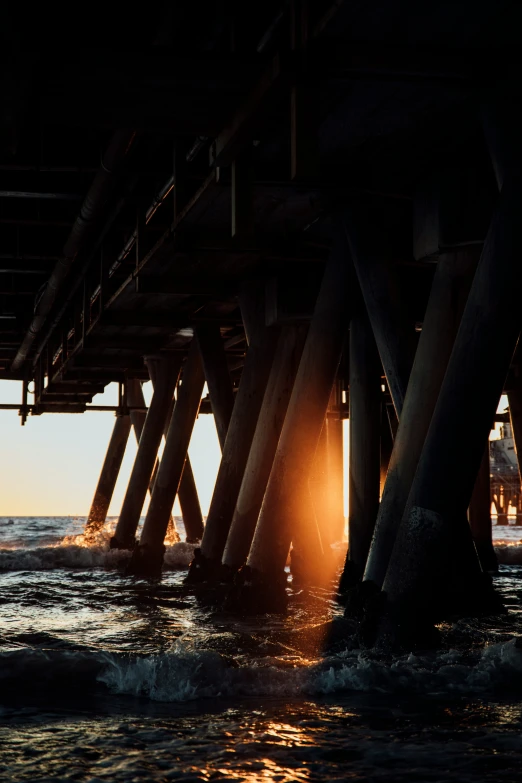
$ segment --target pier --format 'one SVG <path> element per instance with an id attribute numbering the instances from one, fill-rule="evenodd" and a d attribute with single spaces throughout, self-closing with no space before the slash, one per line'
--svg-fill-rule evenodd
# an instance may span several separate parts
<path id="1" fill-rule="evenodd" d="M 407 649 L 432 643 L 435 625 L 449 618 L 503 611 L 490 579 L 497 566 L 491 538 L 491 501 L 506 522 L 508 505 L 521 509 L 520 474 L 513 459 L 504 470 L 489 470 L 488 439 L 496 421 L 512 428 L 514 453 L 522 455 L 522 359 L 518 342 L 522 324 L 522 157 L 519 134 L 521 8 L 493 3 L 353 3 L 343 0 L 269 0 L 263 3 L 165 4 L 152 0 L 135 15 L 110 7 L 87 17 L 65 44 L 47 13 L 12 6 L 4 24 L 4 98 L 0 112 L 0 379 L 22 382 L 22 399 L 18 408 L 22 424 L 51 413 L 90 415 L 105 409 L 95 398 L 114 382 L 120 390 L 112 434 L 88 515 L 86 538 L 104 526 L 128 438 L 136 437 L 139 447 L 110 547 L 132 552 L 128 572 L 144 578 L 161 576 L 166 537 L 177 538 L 171 509 L 179 498 L 188 541 L 197 545 L 185 582 L 218 591 L 229 610 L 243 614 L 286 611 L 290 562 L 293 584 L 335 591 L 367 646 Z M 220 467 L 205 524 L 188 450 L 195 421 L 200 414 L 214 415 L 221 449 Z M 337 557 L 343 538 L 343 425 L 350 420 L 348 550 L 344 564 Z M 510 421 L 496 410 L 503 394 L 508 396 Z M 152 381 L 152 402 L 145 405 L 141 383 Z M 136 534 L 147 494 L 151 501 L 138 539 Z"/>

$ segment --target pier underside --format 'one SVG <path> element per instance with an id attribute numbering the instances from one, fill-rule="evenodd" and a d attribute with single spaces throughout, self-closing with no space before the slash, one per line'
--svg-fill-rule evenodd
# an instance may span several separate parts
<path id="1" fill-rule="evenodd" d="M 64 29 L 46 12 L 13 7 L 3 24 L 3 96 L 0 108 L 0 378 L 23 381 L 22 420 L 48 413 L 89 413 L 108 383 L 120 384 L 115 426 L 89 516 L 86 537 L 103 527 L 131 428 L 140 442 L 112 546 L 133 550 L 130 571 L 141 576 L 161 574 L 165 537 L 176 537 L 170 512 L 178 495 L 189 539 L 198 545 L 186 581 L 221 587 L 228 608 L 242 612 L 285 611 L 289 552 L 294 585 L 337 588 L 342 570 L 340 593 L 363 644 L 407 647 L 434 643 L 434 625 L 449 617 L 502 611 L 487 574 L 497 567 L 491 541 L 491 498 L 487 444 L 501 396 L 507 393 L 515 445 L 522 447 L 522 358 L 517 344 L 522 324 L 522 157 L 519 138 L 522 6 L 506 2 L 351 3 L 343 0 L 270 0 L 257 4 L 225 2 L 208 5 L 151 2 L 132 15 L 119 4 L 83 8 L 81 25 Z M 199 414 L 214 414 L 223 455 L 205 527 L 187 449 Z M 350 419 L 348 553 L 343 567 L 343 419 Z M 152 497 L 139 542 L 135 534 L 147 492 Z M 150 379 L 155 390 L 148 410 L 139 384 Z"/>

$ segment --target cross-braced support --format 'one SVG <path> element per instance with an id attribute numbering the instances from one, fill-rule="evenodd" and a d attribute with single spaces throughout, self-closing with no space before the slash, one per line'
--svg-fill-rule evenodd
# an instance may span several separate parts
<path id="1" fill-rule="evenodd" d="M 171 511 L 180 483 L 193 428 L 199 409 L 204 382 L 204 376 L 198 344 L 193 340 L 183 371 L 183 379 L 178 391 L 177 397 L 167 433 L 166 441 L 151 500 L 145 520 L 138 547 L 134 550 L 130 568 L 134 573 L 153 575 L 161 572 L 164 550 L 164 541 Z"/>
<path id="2" fill-rule="evenodd" d="M 237 392 L 201 545 L 189 570 L 188 581 L 202 581 L 215 578 L 220 571 L 221 561 L 245 470 L 273 359 L 277 335 L 276 327 L 265 327 L 265 295 L 263 283 L 253 282 L 243 289 L 240 299 L 241 309 L 249 345 L 239 387 Z"/>
<path id="3" fill-rule="evenodd" d="M 133 547 L 141 513 L 152 475 L 165 424 L 166 417 L 169 411 L 175 386 L 179 375 L 180 359 L 172 357 L 154 357 L 146 357 L 150 375 L 152 362 L 156 365 L 155 370 L 157 381 L 139 442 L 138 449 L 114 537 L 111 540 L 111 546 L 115 548 L 132 549 Z"/>

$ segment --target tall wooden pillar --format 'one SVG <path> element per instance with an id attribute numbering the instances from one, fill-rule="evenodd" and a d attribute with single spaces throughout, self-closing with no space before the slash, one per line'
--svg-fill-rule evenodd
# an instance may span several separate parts
<path id="1" fill-rule="evenodd" d="M 484 451 L 475 483 L 468 511 L 468 516 L 473 538 L 483 571 L 498 571 L 498 564 L 492 541 L 491 503 L 489 438 Z"/>
<path id="2" fill-rule="evenodd" d="M 283 326 L 278 341 L 272 366 L 252 443 L 224 551 L 222 563 L 234 571 L 245 563 L 250 547 L 286 412 L 303 348 L 308 326 L 288 324 Z"/>
<path id="3" fill-rule="evenodd" d="M 92 538 L 104 525 L 124 455 L 131 427 L 130 415 L 116 417 L 112 433 L 90 510 L 85 529 L 85 535 L 86 539 Z"/>
<path id="4" fill-rule="evenodd" d="M 381 374 L 381 366 L 370 323 L 363 302 L 352 318 L 350 326 L 350 393 L 349 397 L 350 417 L 349 488 L 349 544 L 344 583 L 349 571 L 354 581 L 362 576 L 365 566 L 379 506 L 380 460 Z"/>
<path id="5" fill-rule="evenodd" d="M 139 447 L 139 442 L 142 434 L 146 416 L 146 410 L 133 410 L 131 406 L 146 408 L 141 381 L 134 379 L 129 379 L 127 382 L 127 397 L 128 403 L 131 407 L 130 416 L 136 440 Z M 153 470 L 149 484 L 148 491 L 151 497 L 159 466 L 159 459 L 156 458 Z M 179 541 L 179 536 L 176 530 L 174 519 L 171 514 L 169 522 L 169 527 L 171 535 L 171 540 Z M 164 421 L 167 427 L 172 413 L 173 404 L 172 401 Z M 154 373 L 154 366 L 151 362 L 150 369 Z M 154 381 L 151 377 L 152 384 L 154 387 Z"/>
<path id="6" fill-rule="evenodd" d="M 291 541 L 300 537 L 300 529 L 310 521 L 308 480 L 340 360 L 347 329 L 347 271 L 348 261 L 345 244 L 340 236 L 336 236 L 335 246 L 327 264 L 284 422 L 247 563 L 249 569 L 243 593 L 243 600 L 265 610 L 280 609 L 286 605 L 285 578 L 284 570 Z M 321 554 L 317 550 L 310 554 L 309 568 L 314 569 Z M 310 541 L 315 538 L 311 530 Z"/>
<path id="7" fill-rule="evenodd" d="M 399 617 L 394 626 L 394 632 L 433 620 L 436 609 L 433 604 L 439 574 L 443 573 L 452 542 L 457 538 L 470 538 L 462 552 L 470 552 L 471 536 L 466 514 L 486 442 L 521 327 L 519 296 L 522 284 L 522 232 L 519 227 L 522 207 L 522 180 L 512 174 L 504 183 L 483 249 L 422 451 L 403 519 L 396 540 L 383 586 L 392 616 Z M 475 553 L 475 561 L 467 564 L 467 609 L 477 600 L 485 601 L 481 590 L 481 570 Z"/>
<path id="8" fill-rule="evenodd" d="M 402 518 L 411 486 L 451 352 L 478 259 L 479 250 L 474 246 L 443 254 L 437 265 L 414 363 L 398 426 L 367 564 L 363 579 L 382 586 L 398 527 Z"/>
<path id="9" fill-rule="evenodd" d="M 181 508 L 186 534 L 186 539 L 187 543 L 199 543 L 203 537 L 204 528 L 203 517 L 196 484 L 188 452 L 178 490 L 178 496 Z"/>
<path id="10" fill-rule="evenodd" d="M 277 334 L 276 329 L 265 327 L 265 292 L 263 283 L 253 282 L 244 288 L 240 297 L 240 303 L 249 345 L 232 413 L 200 550 L 189 570 L 188 581 L 199 581 L 215 578 L 219 569 L 246 466 L 273 359 Z"/>
<path id="11" fill-rule="evenodd" d="M 204 384 L 204 377 L 199 348 L 195 340 L 193 340 L 183 371 L 182 380 L 168 429 L 165 446 L 138 547 L 134 550 L 130 568 L 136 573 L 155 574 L 161 571 L 164 551 L 164 542 L 171 510 L 179 487 L 194 423 L 198 413 Z"/>
<path id="12" fill-rule="evenodd" d="M 179 488 L 178 495 L 187 541 L 193 543 L 200 541 L 203 533 L 203 519 L 196 485 L 189 456 L 187 452 Z M 170 409 L 165 421 L 164 434 L 166 440 L 175 406 L 175 399 L 173 398 Z M 171 512 L 168 525 L 169 539 L 174 539 L 173 534 L 177 529 Z M 156 463 L 150 490 L 152 496 L 160 465 L 159 459 Z M 151 367 L 151 381 L 154 388 L 156 381 L 155 368 Z"/>
<path id="13" fill-rule="evenodd" d="M 155 369 L 157 381 L 145 421 L 132 471 L 115 533 L 111 541 L 111 548 L 129 549 L 133 547 L 135 536 L 143 506 L 153 471 L 167 416 L 171 403 L 175 385 L 179 374 L 180 362 L 179 358 L 154 356 L 145 358 L 150 374 L 152 362 L 156 365 Z"/>

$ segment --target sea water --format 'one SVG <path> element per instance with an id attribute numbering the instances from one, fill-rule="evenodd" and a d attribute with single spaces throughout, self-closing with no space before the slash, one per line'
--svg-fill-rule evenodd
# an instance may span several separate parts
<path id="1" fill-rule="evenodd" d="M 95 543 L 87 547 L 82 536 L 84 518 L 0 518 L 0 781 L 249 781 L 522 781 L 522 527 L 494 528 L 502 565 L 495 581 L 509 611 L 505 616 L 442 625 L 442 648 L 435 652 L 390 656 L 356 649 L 343 634 L 341 612 L 327 591 L 292 592 L 288 616 L 242 620 L 215 609 L 205 599 L 205 592 L 182 585 L 193 546 L 181 543 L 168 547 L 162 581 L 141 580 L 125 576 L 126 553 L 109 551 L 108 542 L 115 520 L 110 520 Z M 324 648 L 325 627 L 333 619 L 338 634 L 327 653 Z"/>

